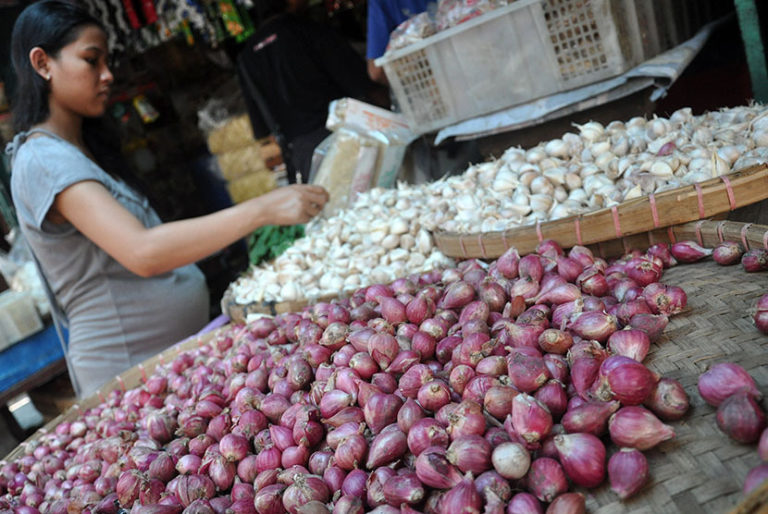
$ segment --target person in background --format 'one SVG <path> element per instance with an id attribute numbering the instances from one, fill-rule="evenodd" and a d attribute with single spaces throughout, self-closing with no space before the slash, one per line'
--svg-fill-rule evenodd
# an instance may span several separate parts
<path id="1" fill-rule="evenodd" d="M 367 27 L 367 48 L 366 53 L 368 74 L 371 79 L 379 84 L 388 85 L 387 78 L 382 68 L 377 66 L 374 61 L 385 53 L 391 32 L 401 23 L 414 16 L 427 10 L 428 0 L 369 0 L 368 4 Z"/>
<path id="2" fill-rule="evenodd" d="M 273 130 L 270 120 L 265 118 L 264 109 L 278 127 L 289 147 L 293 167 L 300 173 L 302 182 L 308 182 L 312 156 L 315 148 L 330 133 L 325 127 L 330 102 L 345 96 L 380 104 L 376 94 L 379 87 L 368 79 L 364 59 L 356 53 L 349 43 L 329 28 L 309 21 L 300 16 L 306 5 L 306 0 L 259 0 L 262 21 L 238 56 L 238 72 L 255 138 L 265 137 Z M 246 81 L 246 76 L 250 79 L 262 101 L 255 98 Z M 296 179 L 289 173 L 288 181 L 292 182 Z M 379 98 L 386 98 L 379 93 Z"/>
<path id="3" fill-rule="evenodd" d="M 304 223 L 319 212 L 328 198 L 323 188 L 305 185 L 280 188 L 262 196 L 206 216 L 163 224 L 121 160 L 114 141 L 105 141 L 97 121 L 106 112 L 113 76 L 108 65 L 109 53 L 105 28 L 83 8 L 63 0 L 45 0 L 29 5 L 18 18 L 12 31 L 12 60 L 18 86 L 12 106 L 16 135 L 9 147 L 12 165 L 11 188 L 21 230 L 37 261 L 52 299 L 55 322 L 69 326 L 67 359 L 73 384 L 81 397 L 90 395 L 109 379 L 201 329 L 209 319 L 208 294 L 203 274 L 193 263 L 237 241 L 262 225 Z"/>

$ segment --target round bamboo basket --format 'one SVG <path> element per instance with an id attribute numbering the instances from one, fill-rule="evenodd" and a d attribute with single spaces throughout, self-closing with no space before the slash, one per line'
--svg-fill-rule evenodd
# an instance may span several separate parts
<path id="1" fill-rule="evenodd" d="M 249 315 L 254 314 L 259 314 L 273 316 L 284 313 L 291 312 L 299 312 L 311 303 L 315 303 L 333 300 L 341 295 L 326 296 L 315 299 L 303 299 L 287 302 L 260 302 L 238 303 L 229 289 L 224 294 L 221 301 L 221 305 L 222 313 L 228 316 L 233 324 L 245 324 Z"/>
<path id="2" fill-rule="evenodd" d="M 588 246 L 609 241 L 622 241 L 632 238 L 645 243 L 652 237 L 649 232 L 661 232 L 666 228 L 697 220 L 710 218 L 768 199 L 768 165 L 758 165 L 696 184 L 625 201 L 620 205 L 553 221 L 496 232 L 465 234 L 439 231 L 434 234 L 435 244 L 442 253 L 452 258 L 496 258 L 510 247 L 515 247 L 522 254 L 533 252 L 538 244 L 545 239 L 552 239 L 566 249 L 576 245 Z"/>

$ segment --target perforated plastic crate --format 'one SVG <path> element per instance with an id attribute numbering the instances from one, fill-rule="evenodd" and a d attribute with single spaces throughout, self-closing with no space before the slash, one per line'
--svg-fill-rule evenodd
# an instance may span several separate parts
<path id="1" fill-rule="evenodd" d="M 375 62 L 383 67 L 399 105 L 415 132 L 426 133 L 459 121 L 608 78 L 622 73 L 640 62 L 659 46 L 644 45 L 637 24 L 637 16 L 633 0 L 518 0 L 512 4 L 492 11 L 380 58 Z"/>

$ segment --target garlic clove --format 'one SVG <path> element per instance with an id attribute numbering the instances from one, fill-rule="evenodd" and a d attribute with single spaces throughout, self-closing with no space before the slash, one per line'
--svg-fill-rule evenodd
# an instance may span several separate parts
<path id="1" fill-rule="evenodd" d="M 544 176 L 538 176 L 531 181 L 530 188 L 531 192 L 535 194 L 543 194 L 550 195 L 554 193 L 554 185 L 550 182 L 548 178 Z"/>
<path id="2" fill-rule="evenodd" d="M 534 164 L 538 162 L 547 157 L 547 153 L 541 146 L 537 146 L 532 148 L 526 152 L 526 160 L 530 163 Z"/>
<path id="3" fill-rule="evenodd" d="M 565 175 L 565 185 L 569 191 L 580 188 L 582 184 L 582 180 L 581 176 L 577 173 L 570 172 Z"/>
<path id="4" fill-rule="evenodd" d="M 554 157 L 567 157 L 569 153 L 569 145 L 564 140 L 557 138 L 551 140 L 545 144 L 544 149 L 547 154 Z"/>
<path id="5" fill-rule="evenodd" d="M 579 129 L 581 137 L 590 142 L 595 141 L 601 138 L 605 134 L 605 130 L 602 124 L 598 122 L 591 121 L 583 125 L 572 124 Z"/>

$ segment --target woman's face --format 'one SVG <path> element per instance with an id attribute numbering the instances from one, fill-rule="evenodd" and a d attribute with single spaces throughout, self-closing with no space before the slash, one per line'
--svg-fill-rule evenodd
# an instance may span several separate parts
<path id="1" fill-rule="evenodd" d="M 50 86 L 49 100 L 52 110 L 55 106 L 61 110 L 85 117 L 97 117 L 103 115 L 106 109 L 113 77 L 108 65 L 109 58 L 106 35 L 98 26 L 89 25 L 81 28 L 77 39 L 62 48 L 57 56 L 49 60 Z"/>

